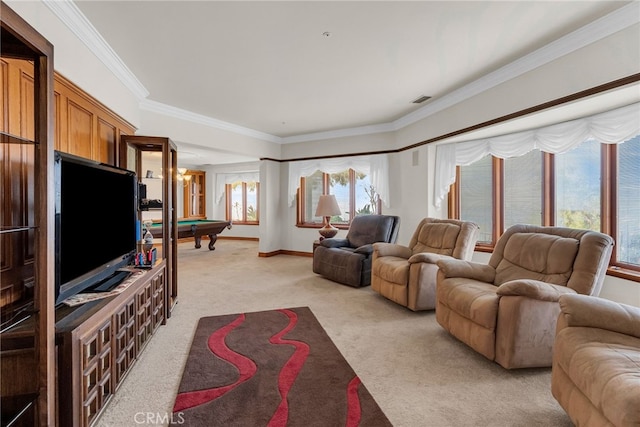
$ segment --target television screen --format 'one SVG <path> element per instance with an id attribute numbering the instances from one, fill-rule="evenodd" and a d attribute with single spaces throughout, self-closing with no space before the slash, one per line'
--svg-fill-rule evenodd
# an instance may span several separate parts
<path id="1" fill-rule="evenodd" d="M 136 251 L 137 231 L 137 179 L 135 173 L 130 171 L 60 152 L 55 152 L 55 181 L 56 201 L 55 205 L 56 303 L 60 303 L 66 298 L 86 289 L 95 287 L 102 281 L 109 278 L 121 267 L 129 263 Z"/>

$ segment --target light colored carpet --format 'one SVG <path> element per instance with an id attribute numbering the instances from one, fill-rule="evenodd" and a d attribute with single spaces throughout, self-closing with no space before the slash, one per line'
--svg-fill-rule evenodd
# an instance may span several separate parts
<path id="1" fill-rule="evenodd" d="M 508 371 L 482 357 L 446 333 L 436 322 L 434 312 L 414 313 L 383 298 L 367 287 L 358 289 L 337 284 L 313 274 L 311 258 L 283 255 L 267 258 L 258 258 L 258 242 L 219 239 L 214 253 L 204 248 L 194 249 L 192 243 L 179 243 L 179 301 L 166 325 L 159 328 L 96 425 L 106 427 L 117 427 L 141 425 L 166 425 L 172 408 L 193 333 L 199 317 L 300 306 L 309 306 L 331 338 L 366 386 L 394 426 L 571 426 L 570 420 L 550 394 L 550 369 L 531 369 Z"/>

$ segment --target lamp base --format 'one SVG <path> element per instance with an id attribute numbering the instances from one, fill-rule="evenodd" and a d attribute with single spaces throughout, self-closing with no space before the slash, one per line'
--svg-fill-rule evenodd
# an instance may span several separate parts
<path id="1" fill-rule="evenodd" d="M 321 240 L 325 238 L 331 238 L 333 237 L 338 233 L 338 229 L 334 227 L 329 223 L 327 223 L 324 227 L 318 230 L 319 234 L 323 237 L 319 240 Z"/>

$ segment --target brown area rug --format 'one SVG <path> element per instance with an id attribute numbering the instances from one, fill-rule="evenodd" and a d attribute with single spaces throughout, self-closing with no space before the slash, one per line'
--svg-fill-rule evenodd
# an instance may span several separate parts
<path id="1" fill-rule="evenodd" d="M 177 425 L 200 426 L 391 426 L 390 422 L 331 340 L 308 307 L 294 308 L 200 318 L 196 329 L 174 406 L 173 422 Z"/>

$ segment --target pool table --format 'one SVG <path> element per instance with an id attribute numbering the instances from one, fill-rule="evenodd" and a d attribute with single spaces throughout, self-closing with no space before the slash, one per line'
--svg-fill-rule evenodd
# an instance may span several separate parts
<path id="1" fill-rule="evenodd" d="M 221 233 L 226 228 L 231 229 L 233 224 L 229 221 L 217 220 L 179 220 L 177 234 L 179 238 L 194 237 L 195 241 L 195 248 L 201 248 L 201 237 L 207 234 L 210 240 L 208 246 L 209 250 L 215 250 L 214 245 L 217 239 L 217 235 Z M 154 222 L 150 228 L 151 233 L 154 238 L 162 238 L 162 222 Z"/>

